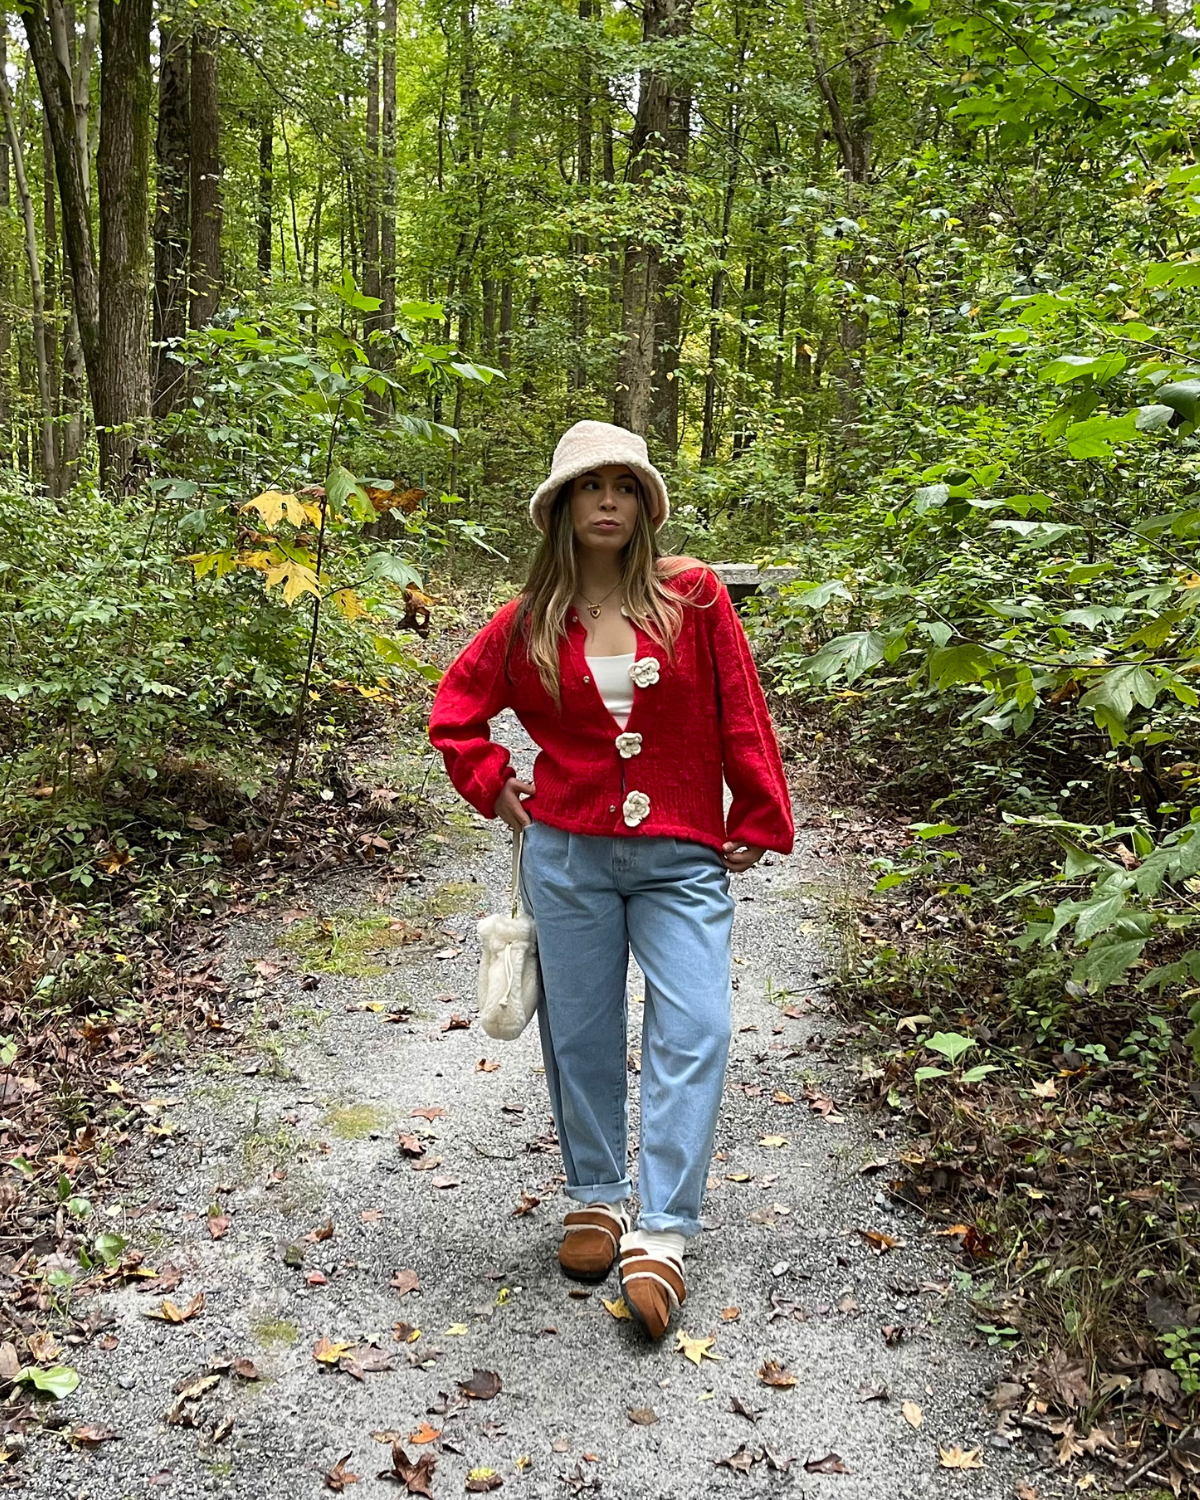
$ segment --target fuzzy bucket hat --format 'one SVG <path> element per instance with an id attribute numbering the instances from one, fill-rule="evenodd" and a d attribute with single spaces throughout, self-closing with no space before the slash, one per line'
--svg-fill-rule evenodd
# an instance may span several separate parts
<path id="1" fill-rule="evenodd" d="M 649 461 L 646 443 L 642 437 L 621 427 L 604 422 L 584 420 L 576 423 L 563 434 L 555 448 L 551 474 L 536 490 L 530 501 L 530 517 L 539 530 L 545 530 L 550 508 L 560 487 L 566 482 L 607 464 L 623 464 L 635 473 L 644 485 L 653 526 L 657 531 L 669 517 L 669 502 L 666 487 L 661 474 Z"/>

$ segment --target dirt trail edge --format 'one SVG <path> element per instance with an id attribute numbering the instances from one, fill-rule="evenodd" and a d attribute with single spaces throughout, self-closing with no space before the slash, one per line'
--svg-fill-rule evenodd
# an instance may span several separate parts
<path id="1" fill-rule="evenodd" d="M 993 1436 L 982 1395 L 998 1368 L 994 1352 L 969 1348 L 971 1316 L 954 1294 L 951 1255 L 913 1213 L 893 1206 L 868 1166 L 903 1149 L 843 1104 L 859 1053 L 822 1041 L 838 1030 L 820 995 L 826 956 L 816 835 L 802 830 L 799 850 L 736 879 L 734 1038 L 702 1233 L 689 1258 L 689 1298 L 678 1326 L 693 1340 L 693 1363 L 670 1335 L 653 1347 L 618 1312 L 616 1275 L 588 1294 L 560 1274 L 555 1255 L 564 1203 L 535 1026 L 511 1045 L 451 1022 L 474 1013 L 475 918 L 503 902 L 510 864 L 506 830 L 465 813 L 442 782 L 446 822 L 416 880 L 358 871 L 313 886 L 305 913 L 273 911 L 233 931 L 225 951 L 236 1020 L 258 1044 L 148 1082 L 175 1126 L 135 1168 L 107 1224 L 158 1269 L 171 1262 L 183 1275 L 168 1297 L 182 1311 L 202 1292 L 203 1308 L 178 1325 L 146 1317 L 164 1298 L 129 1286 L 74 1309 L 113 1318 L 107 1341 L 73 1352 L 83 1383 L 58 1409 L 70 1426 L 108 1424 L 118 1437 L 85 1452 L 47 1435 L 36 1442 L 26 1494 L 86 1500 L 209 1493 L 267 1500 L 326 1494 L 325 1476 L 345 1454 L 352 1495 L 503 1489 L 530 1498 L 597 1493 L 628 1500 L 725 1492 L 894 1500 L 921 1495 L 1010 1496 L 1020 1476 L 1055 1494 L 1055 1482 Z M 640 976 L 631 969 L 630 1039 L 631 1137 L 636 1142 Z M 376 1479 L 394 1463 L 388 1433 L 402 1440 L 410 1484 Z M 858 1231 L 881 1231 L 902 1243 L 880 1255 Z M 771 1360 L 791 1374 L 793 1385 L 764 1384 Z M 938 1448 L 978 1465 L 951 1473 Z M 500 737 L 529 746 L 511 724 Z"/>

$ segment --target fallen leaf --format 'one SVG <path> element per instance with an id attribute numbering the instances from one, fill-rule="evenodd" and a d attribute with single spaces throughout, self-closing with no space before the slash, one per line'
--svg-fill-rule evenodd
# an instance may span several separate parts
<path id="1" fill-rule="evenodd" d="M 522 1191 L 521 1200 L 517 1207 L 513 1209 L 512 1216 L 525 1216 L 540 1204 L 541 1199 L 535 1195 Z"/>
<path id="2" fill-rule="evenodd" d="M 1035 1097 L 1043 1099 L 1052 1099 L 1057 1097 L 1057 1087 L 1054 1079 L 1050 1078 L 1032 1085 L 1032 1092 Z"/>
<path id="3" fill-rule="evenodd" d="M 499 1069 L 500 1065 L 499 1061 L 491 1060 L 485 1058 L 481 1058 L 476 1067 L 476 1071 L 487 1073 L 493 1072 Z"/>
<path id="4" fill-rule="evenodd" d="M 747 1172 L 726 1173 L 726 1180 L 737 1182 L 746 1182 L 751 1180 L 752 1174 Z"/>
<path id="5" fill-rule="evenodd" d="M 911 1331 L 904 1325 L 883 1325 L 880 1330 L 886 1347 L 898 1347 Z"/>
<path id="6" fill-rule="evenodd" d="M 417 1158 L 424 1156 L 426 1148 L 417 1136 L 410 1133 L 400 1133 L 398 1139 L 398 1146 L 402 1153 L 408 1157 Z"/>
<path id="7" fill-rule="evenodd" d="M 711 1352 L 716 1341 L 714 1335 L 703 1338 L 692 1338 L 680 1329 L 677 1333 L 676 1352 L 682 1353 L 685 1358 L 699 1367 L 703 1359 L 719 1360 L 723 1357 Z"/>
<path id="8" fill-rule="evenodd" d="M 217 1240 L 223 1237 L 230 1227 L 231 1219 L 225 1215 L 212 1215 L 207 1220 L 207 1228 L 212 1240 Z"/>
<path id="9" fill-rule="evenodd" d="M 768 1135 L 759 1139 L 758 1144 L 770 1148 L 779 1148 L 787 1145 L 787 1138 L 779 1135 Z"/>
<path id="10" fill-rule="evenodd" d="M 623 1320 L 632 1320 L 632 1313 L 623 1296 L 619 1296 L 613 1300 L 601 1299 L 604 1307 L 614 1319 Z"/>
<path id="11" fill-rule="evenodd" d="M 147 1309 L 143 1315 L 174 1324 L 180 1324 L 198 1315 L 205 1305 L 205 1294 L 201 1292 L 195 1295 L 184 1309 L 180 1309 L 172 1300 L 164 1298 L 159 1309 Z"/>
<path id="12" fill-rule="evenodd" d="M 879 1230 L 859 1230 L 855 1231 L 878 1256 L 902 1246 L 902 1242 L 896 1237 Z"/>
<path id="13" fill-rule="evenodd" d="M 759 1368 L 758 1375 L 761 1383 L 772 1387 L 785 1388 L 795 1387 L 798 1379 L 791 1372 L 774 1360 L 768 1360 Z"/>
<path id="14" fill-rule="evenodd" d="M 919 1428 L 923 1422 L 923 1415 L 921 1407 L 913 1401 L 903 1401 L 901 1407 L 903 1418 L 915 1429 Z"/>
<path id="15" fill-rule="evenodd" d="M 811 1474 L 842 1474 L 851 1472 L 845 1465 L 841 1457 L 833 1451 L 821 1458 L 806 1461 L 804 1465 L 805 1471 Z"/>
<path id="16" fill-rule="evenodd" d="M 469 1325 L 462 1323 L 456 1323 L 449 1326 L 446 1331 L 446 1336 L 466 1336 L 469 1332 Z"/>
<path id="17" fill-rule="evenodd" d="M 451 1176 L 439 1175 L 430 1179 L 432 1186 L 436 1189 L 450 1189 L 455 1188 L 460 1185 L 460 1179 Z"/>
<path id="18" fill-rule="evenodd" d="M 395 1272 L 388 1284 L 390 1288 L 396 1290 L 401 1297 L 419 1289 L 421 1285 L 419 1275 L 411 1269 L 400 1269 Z"/>
<path id="19" fill-rule="evenodd" d="M 466 1492 L 485 1492 L 497 1489 L 502 1486 L 503 1480 L 499 1473 L 493 1469 L 485 1467 L 478 1467 L 470 1470 L 467 1477 L 465 1488 Z"/>
<path id="20" fill-rule="evenodd" d="M 736 1306 L 732 1306 L 721 1309 L 719 1315 L 722 1321 L 729 1322 L 737 1320 L 740 1315 L 740 1308 Z"/>
<path id="21" fill-rule="evenodd" d="M 428 1171 L 433 1170 L 442 1165 L 442 1158 L 437 1156 L 432 1157 L 426 1157 L 418 1161 L 412 1162 L 412 1171 Z"/>
<path id="22" fill-rule="evenodd" d="M 335 1231 L 332 1219 L 328 1219 L 325 1224 L 309 1232 L 303 1236 L 303 1243 L 318 1243 L 326 1241 L 333 1237 Z"/>
<path id="23" fill-rule="evenodd" d="M 747 1406 L 736 1396 L 730 1396 L 730 1411 L 744 1417 L 753 1423 L 757 1423 L 759 1416 L 767 1409 L 754 1409 Z"/>
<path id="24" fill-rule="evenodd" d="M 251 1358 L 239 1357 L 233 1360 L 232 1368 L 233 1373 L 243 1380 L 257 1381 L 260 1377 L 256 1366 Z"/>
<path id="25" fill-rule="evenodd" d="M 478 1400 L 491 1400 L 502 1390 L 502 1383 L 498 1374 L 492 1371 L 474 1369 L 470 1380 L 457 1382 L 458 1388 L 468 1398 Z"/>
<path id="26" fill-rule="evenodd" d="M 72 1442 L 88 1447 L 95 1447 L 104 1442 L 115 1440 L 119 1436 L 116 1430 L 107 1424 L 95 1424 L 81 1427 L 73 1431 L 70 1436 Z"/>
<path id="27" fill-rule="evenodd" d="M 422 1118 L 430 1122 L 437 1118 L 448 1116 L 449 1112 L 440 1106 L 428 1106 L 410 1110 L 410 1116 Z"/>
<path id="28" fill-rule="evenodd" d="M 715 1466 L 724 1466 L 740 1473 L 749 1473 L 756 1456 L 752 1451 L 746 1449 L 744 1443 L 730 1456 L 712 1461 Z"/>
<path id="29" fill-rule="evenodd" d="M 804 1097 L 811 1111 L 817 1114 L 830 1123 L 843 1123 L 845 1117 L 838 1113 L 838 1107 L 832 1099 L 813 1090 L 804 1090 Z"/>
<path id="30" fill-rule="evenodd" d="M 1041 1500 L 1040 1491 L 1034 1486 L 1024 1481 L 1017 1481 L 1015 1489 L 1015 1500 Z"/>
<path id="31" fill-rule="evenodd" d="M 791 1105 L 795 1103 L 794 1097 L 782 1090 L 776 1090 L 772 1096 L 773 1101 L 780 1104 Z"/>
<path id="32" fill-rule="evenodd" d="M 349 1342 L 334 1342 L 323 1334 L 312 1349 L 312 1356 L 316 1361 L 331 1366 L 335 1364 L 355 1346 Z"/>
<path id="33" fill-rule="evenodd" d="M 442 1430 L 434 1427 L 428 1423 L 422 1423 L 415 1432 L 410 1433 L 407 1440 L 411 1444 L 420 1446 L 428 1444 L 439 1438 L 442 1434 Z"/>
<path id="34" fill-rule="evenodd" d="M 658 1421 L 656 1412 L 650 1407 L 636 1407 L 628 1409 L 627 1414 L 630 1421 L 637 1425 L 646 1426 L 652 1425 Z"/>
<path id="35" fill-rule="evenodd" d="M 321 1286 L 328 1285 L 328 1279 L 322 1271 L 318 1270 L 311 1270 L 305 1274 L 305 1281 L 308 1286 Z"/>
<path id="36" fill-rule="evenodd" d="M 460 1029 L 466 1030 L 470 1028 L 471 1018 L 452 1013 L 441 1025 L 441 1032 L 447 1032 Z"/>
<path id="37" fill-rule="evenodd" d="M 347 1485 L 360 1482 L 361 1476 L 349 1472 L 345 1467 L 352 1455 L 349 1451 L 337 1460 L 333 1467 L 324 1475 L 324 1486 L 335 1493 L 341 1493 Z"/>
<path id="38" fill-rule="evenodd" d="M 1142 1391 L 1149 1397 L 1159 1400 L 1168 1405 L 1174 1405 L 1180 1396 L 1180 1384 L 1177 1376 L 1171 1370 L 1156 1368 L 1147 1371 L 1141 1378 Z"/>
<path id="39" fill-rule="evenodd" d="M 377 1478 L 402 1483 L 408 1493 L 423 1495 L 432 1500 L 431 1480 L 437 1461 L 436 1455 L 429 1453 L 422 1454 L 415 1464 L 410 1461 L 399 1441 L 394 1441 L 392 1445 L 392 1468 L 378 1473 Z"/>
<path id="40" fill-rule="evenodd" d="M 858 1388 L 857 1399 L 859 1403 L 863 1403 L 876 1400 L 887 1400 L 889 1396 L 889 1387 L 885 1384 L 863 1384 Z"/>
<path id="41" fill-rule="evenodd" d="M 951 1469 L 979 1469 L 983 1467 L 979 1449 L 965 1451 L 955 1445 L 949 1448 L 939 1446 L 939 1460 L 940 1466 Z"/>

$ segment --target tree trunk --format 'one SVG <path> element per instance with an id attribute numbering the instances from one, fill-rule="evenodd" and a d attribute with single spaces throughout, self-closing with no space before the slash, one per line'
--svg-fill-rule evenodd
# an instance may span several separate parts
<path id="1" fill-rule="evenodd" d="M 48 0 L 22 10 L 21 18 L 39 84 L 45 124 L 50 137 L 62 211 L 63 235 L 71 268 L 74 306 L 93 411 L 104 406 L 100 360 L 99 284 L 88 203 L 88 163 L 80 157 L 75 108 L 75 96 L 67 21 L 61 0 Z"/>
<path id="2" fill-rule="evenodd" d="M 156 142 L 156 208 L 154 224 L 154 266 L 152 382 L 154 416 L 160 420 L 176 408 L 184 392 L 183 367 L 170 353 L 186 335 L 188 303 L 187 280 L 189 234 L 190 156 L 189 44 L 187 37 L 160 22 L 160 62 L 158 118 Z"/>
<path id="3" fill-rule="evenodd" d="M 659 268 L 659 291 L 655 335 L 657 349 L 650 428 L 664 451 L 674 455 L 679 445 L 679 368 L 683 339 L 683 277 L 685 266 L 685 218 L 684 197 L 686 192 L 691 114 L 690 95 L 673 93 L 670 104 L 668 134 L 668 160 L 673 179 L 668 238 Z"/>
<path id="4" fill-rule="evenodd" d="M 575 287 L 572 304 L 572 319 L 574 342 L 574 358 L 568 374 L 569 389 L 582 391 L 587 383 L 586 353 L 589 321 L 589 302 L 587 294 L 589 239 L 585 233 L 575 232 L 571 235 L 570 252 L 574 262 Z M 580 46 L 579 52 L 576 117 L 576 180 L 578 210 L 585 213 L 591 194 L 593 118 L 592 72 L 588 47 Z M 583 26 L 592 21 L 592 0 L 578 0 L 578 17 Z"/>
<path id="5" fill-rule="evenodd" d="M 396 80 L 397 0 L 384 0 L 381 66 L 381 104 L 382 210 L 380 224 L 380 312 L 384 328 L 389 329 L 395 324 L 397 171 L 396 160 Z"/>
<path id="6" fill-rule="evenodd" d="M 259 125 L 257 245 L 257 268 L 260 276 L 265 282 L 270 280 L 272 265 L 273 152 L 274 148 L 273 113 L 264 110 Z"/>
<path id="7" fill-rule="evenodd" d="M 101 112 L 97 167 L 100 234 L 101 377 L 104 400 L 96 415 L 99 436 L 101 481 L 127 486 L 149 421 L 148 258 L 148 191 L 151 103 L 150 37 L 153 0 L 100 0 L 101 69 Z"/>
<path id="8" fill-rule="evenodd" d="M 366 102 L 366 157 L 362 190 L 363 216 L 363 291 L 365 296 L 380 298 L 379 231 L 379 49 L 377 0 L 366 0 L 365 10 L 366 18 L 367 85 Z M 378 312 L 365 314 L 364 323 L 368 334 L 380 324 Z"/>
<path id="9" fill-rule="evenodd" d="M 15 269 L 10 263 L 6 252 L 0 250 L 0 427 L 7 429 L 10 416 L 9 385 L 8 377 L 11 348 L 11 324 L 7 307 L 14 292 L 10 284 L 10 273 Z M 7 133 L 0 140 L 0 213 L 6 216 L 11 204 L 11 190 L 10 151 Z M 0 72 L 7 73 L 7 29 L 0 25 Z"/>
<path id="10" fill-rule="evenodd" d="M 710 285 L 709 308 L 709 327 L 702 420 L 701 464 L 712 463 L 717 454 L 716 406 L 718 371 L 722 340 L 722 318 L 732 220 L 740 161 L 743 118 L 737 91 L 738 82 L 743 75 L 746 52 L 746 39 L 744 34 L 739 37 L 738 63 L 734 74 L 735 82 L 730 92 L 727 129 L 728 142 L 727 171 L 719 232 L 718 259 Z"/>
<path id="11" fill-rule="evenodd" d="M 659 226 L 664 215 L 661 182 L 669 155 L 669 139 L 675 96 L 672 83 L 656 65 L 641 69 L 638 110 L 630 145 L 628 179 L 639 188 L 638 207 L 645 228 L 632 232 L 626 242 L 622 281 L 622 323 L 623 343 L 619 359 L 614 407 L 614 422 L 639 433 L 646 433 L 650 425 L 656 368 L 656 330 L 660 284 Z M 643 9 L 643 43 L 677 38 L 685 35 L 690 25 L 690 0 L 646 0 Z"/>
<path id="12" fill-rule="evenodd" d="M 55 497 L 62 493 L 54 424 L 54 405 L 47 348 L 44 292 L 36 230 L 35 211 L 24 168 L 24 158 L 19 134 L 17 130 L 5 69 L 0 65 L 0 108 L 3 112 L 6 135 L 5 186 L 7 197 L 8 157 L 10 153 L 24 225 L 32 308 L 32 333 L 36 364 L 40 409 L 41 462 L 43 479 L 50 494 Z"/>
<path id="13" fill-rule="evenodd" d="M 212 27 L 201 25 L 193 33 L 190 78 L 191 148 L 190 159 L 190 291 L 189 327 L 196 329 L 206 326 L 217 312 L 222 285 L 221 236 L 223 216 L 221 182 L 217 35 Z"/>

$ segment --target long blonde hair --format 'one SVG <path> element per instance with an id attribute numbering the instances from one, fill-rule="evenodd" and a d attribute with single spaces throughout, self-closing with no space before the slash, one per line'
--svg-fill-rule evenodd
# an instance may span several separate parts
<path id="1" fill-rule="evenodd" d="M 575 480 L 569 480 L 561 486 L 551 506 L 541 542 L 520 597 L 520 602 L 514 617 L 512 641 L 523 635 L 526 651 L 549 695 L 560 705 L 559 648 L 571 602 L 579 588 L 579 572 L 570 502 Z M 634 475 L 639 507 L 632 536 L 622 555 L 622 580 L 625 611 L 631 622 L 647 633 L 671 658 L 682 624 L 684 606 L 696 600 L 666 587 L 666 580 L 689 566 L 697 566 L 696 559 L 665 557 L 660 550 L 641 481 Z"/>

